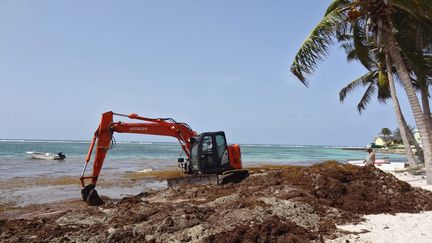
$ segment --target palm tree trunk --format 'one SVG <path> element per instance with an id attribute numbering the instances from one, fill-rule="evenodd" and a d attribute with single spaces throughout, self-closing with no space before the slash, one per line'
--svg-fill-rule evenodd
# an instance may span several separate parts
<path id="1" fill-rule="evenodd" d="M 424 115 L 425 113 L 427 124 L 429 131 L 432 131 L 432 118 L 430 109 L 429 98 L 429 86 L 425 76 L 423 74 L 418 77 L 418 81 L 421 94 L 421 99 L 423 110 Z M 424 48 L 424 44 L 423 33 L 419 30 L 421 29 L 417 29 L 416 45 L 419 49 L 423 49 Z M 432 133 L 431 135 L 431 140 L 432 138 Z"/>
<path id="2" fill-rule="evenodd" d="M 432 184 L 432 157 L 431 134 L 429 128 L 428 130 L 427 122 L 421 107 L 417 96 L 411 81 L 409 74 L 396 43 L 396 42 L 391 32 L 391 21 L 387 19 L 387 23 L 383 27 L 383 31 L 385 36 L 386 44 L 385 49 L 386 47 L 387 52 L 391 57 L 398 73 L 400 77 L 410 105 L 412 110 L 416 125 L 421 137 L 425 159 L 426 175 L 426 180 L 427 184 Z"/>
<path id="3" fill-rule="evenodd" d="M 422 80 L 422 85 L 420 86 L 421 94 L 422 107 L 423 107 L 424 114 L 426 118 L 427 124 L 429 131 L 432 131 L 432 118 L 430 108 L 428 93 L 428 85 L 426 82 L 426 80 Z M 432 140 L 432 137 L 431 138 Z M 432 144 L 432 141 L 431 142 Z"/>
<path id="4" fill-rule="evenodd" d="M 403 117 L 397 96 L 393 78 L 391 61 L 389 56 L 388 53 L 386 56 L 386 60 L 387 72 L 389 84 L 390 92 L 393 103 L 394 111 L 395 109 L 396 118 L 398 123 L 401 136 L 406 152 L 407 157 L 409 165 L 413 167 L 413 166 L 417 165 L 416 164 L 414 157 L 408 137 L 407 130 L 407 126 L 404 118 Z"/>
<path id="5" fill-rule="evenodd" d="M 424 164 L 424 156 L 423 151 L 407 124 L 405 119 L 404 118 L 403 114 L 402 116 L 402 120 L 406 128 L 408 140 L 410 141 L 410 144 L 414 145 L 416 150 L 416 152 L 415 154 L 418 158 L 420 163 Z"/>
<path id="6" fill-rule="evenodd" d="M 412 143 L 415 147 L 416 151 L 416 155 L 418 156 L 420 163 L 424 163 L 424 156 L 422 148 L 420 146 L 414 136 L 414 135 L 410 129 L 402 113 L 402 120 L 403 126 L 404 126 L 407 133 L 408 140 L 410 141 L 410 145 Z"/>

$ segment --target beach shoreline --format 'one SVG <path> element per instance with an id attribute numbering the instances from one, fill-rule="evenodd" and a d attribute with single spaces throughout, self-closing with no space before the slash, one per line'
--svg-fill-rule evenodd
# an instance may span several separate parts
<path id="1" fill-rule="evenodd" d="M 393 149 L 385 148 L 374 148 L 374 151 L 377 153 L 386 154 L 405 155 L 406 155 L 406 152 L 404 148 L 391 148 Z M 353 151 L 366 151 L 366 147 L 343 147 L 342 150 Z M 415 149 L 414 150 L 415 152 Z"/>

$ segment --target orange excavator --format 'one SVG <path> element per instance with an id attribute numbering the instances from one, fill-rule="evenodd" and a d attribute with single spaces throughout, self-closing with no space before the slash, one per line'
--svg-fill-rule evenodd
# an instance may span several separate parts
<path id="1" fill-rule="evenodd" d="M 237 144 L 228 145 L 226 141 L 225 133 L 221 131 L 217 132 L 206 132 L 199 134 L 192 130 L 190 126 L 185 123 L 177 122 L 171 118 L 150 118 L 142 117 L 136 114 L 125 115 L 116 113 L 110 111 L 102 114 L 101 122 L 95 132 L 87 154 L 85 164 L 80 179 L 82 188 L 81 193 L 84 201 L 91 205 L 100 205 L 104 203 L 95 189 L 97 181 L 99 176 L 107 153 L 113 146 L 113 133 L 127 133 L 157 135 L 174 137 L 178 140 L 187 158 L 185 162 L 184 158 L 178 158 L 178 165 L 187 176 L 184 177 L 168 179 L 168 186 L 175 186 L 185 184 L 224 184 L 230 182 L 239 182 L 248 177 L 249 175 L 248 171 L 242 169 L 242 164 L 240 146 Z M 93 162 L 92 175 L 86 176 L 86 170 L 90 161 L 95 146 L 96 144 L 96 153 Z M 141 121 L 134 123 L 128 123 L 119 121 L 113 122 L 113 116 L 119 116 Z M 91 180 L 91 183 L 85 185 L 85 180 Z"/>

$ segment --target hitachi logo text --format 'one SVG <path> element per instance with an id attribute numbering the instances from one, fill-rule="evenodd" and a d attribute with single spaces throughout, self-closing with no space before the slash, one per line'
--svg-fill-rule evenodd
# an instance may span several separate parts
<path id="1" fill-rule="evenodd" d="M 132 127 L 128 129 L 131 131 L 147 131 L 147 128 L 145 127 Z"/>

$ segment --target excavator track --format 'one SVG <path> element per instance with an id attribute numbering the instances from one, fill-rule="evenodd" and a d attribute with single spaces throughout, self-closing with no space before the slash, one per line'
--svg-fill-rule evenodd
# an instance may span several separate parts
<path id="1" fill-rule="evenodd" d="M 222 185 L 230 183 L 239 183 L 245 179 L 249 176 L 249 172 L 246 170 L 229 170 L 220 175 L 212 174 L 192 175 L 183 177 L 171 178 L 167 180 L 168 187 L 172 187 L 184 185 Z"/>
<path id="2" fill-rule="evenodd" d="M 219 177 L 219 184 L 222 185 L 230 183 L 239 183 L 248 177 L 249 177 L 249 172 L 246 170 L 231 170 L 225 172 L 221 175 Z"/>
<path id="3" fill-rule="evenodd" d="M 173 187 L 183 185 L 205 185 L 207 184 L 218 185 L 218 175 L 216 174 L 207 174 L 203 175 L 190 175 L 182 177 L 171 178 L 167 179 L 168 188 L 169 187 Z"/>

